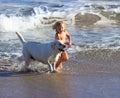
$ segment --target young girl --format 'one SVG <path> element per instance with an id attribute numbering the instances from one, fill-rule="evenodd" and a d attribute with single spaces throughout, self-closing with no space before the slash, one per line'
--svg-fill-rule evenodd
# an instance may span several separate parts
<path id="1" fill-rule="evenodd" d="M 70 46 L 72 45 L 71 36 L 70 35 L 65 28 L 66 28 L 65 25 L 66 24 L 62 21 L 60 21 L 56 22 L 53 26 L 53 28 L 55 31 L 56 32 L 55 37 L 56 40 L 60 40 L 63 41 L 64 44 Z M 63 61 L 67 61 L 69 59 L 68 55 L 66 51 L 65 51 L 63 52 L 62 52 L 61 56 L 59 58 L 57 63 L 56 64 L 56 71 L 57 71 L 62 67 L 62 63 Z"/>

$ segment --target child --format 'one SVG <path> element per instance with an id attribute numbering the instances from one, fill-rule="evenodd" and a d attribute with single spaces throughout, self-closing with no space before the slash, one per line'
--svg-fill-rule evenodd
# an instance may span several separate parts
<path id="1" fill-rule="evenodd" d="M 60 21 L 56 22 L 53 26 L 53 28 L 55 31 L 56 32 L 55 37 L 56 40 L 60 40 L 63 41 L 64 44 L 70 46 L 72 45 L 71 36 L 70 35 L 65 28 L 65 23 L 63 21 Z M 63 52 L 62 52 L 61 56 L 59 58 L 57 63 L 56 64 L 56 71 L 57 71 L 62 67 L 62 63 L 63 61 L 67 61 L 69 59 L 68 55 L 66 51 L 65 51 Z"/>

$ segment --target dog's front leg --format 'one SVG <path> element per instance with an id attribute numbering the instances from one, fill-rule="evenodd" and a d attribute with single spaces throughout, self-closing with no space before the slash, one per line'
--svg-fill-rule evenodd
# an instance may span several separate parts
<path id="1" fill-rule="evenodd" d="M 55 71 L 54 70 L 52 65 L 48 60 L 48 63 L 50 71 L 51 72 Z"/>
<path id="2" fill-rule="evenodd" d="M 55 61 L 53 65 L 53 70 L 57 69 L 56 68 L 56 65 L 57 61 Z"/>
<path id="3" fill-rule="evenodd" d="M 56 70 L 56 65 L 60 56 L 60 54 L 59 54 L 55 57 L 53 65 L 53 70 Z"/>

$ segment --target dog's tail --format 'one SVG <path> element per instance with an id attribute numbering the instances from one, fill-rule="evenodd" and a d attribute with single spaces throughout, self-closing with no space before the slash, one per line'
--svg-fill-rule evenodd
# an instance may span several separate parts
<path id="1" fill-rule="evenodd" d="M 25 42 L 25 41 L 22 35 L 18 32 L 16 32 L 17 35 L 22 43 L 23 45 Z"/>

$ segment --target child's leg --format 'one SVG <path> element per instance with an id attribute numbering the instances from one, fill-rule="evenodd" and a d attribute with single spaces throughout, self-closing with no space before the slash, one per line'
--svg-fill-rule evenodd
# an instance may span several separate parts
<path id="1" fill-rule="evenodd" d="M 61 55 L 62 61 L 67 61 L 69 59 L 68 54 L 65 50 Z"/>
<path id="2" fill-rule="evenodd" d="M 69 59 L 68 55 L 66 51 L 64 51 L 59 58 L 56 64 L 56 69 L 60 68 L 61 66 L 62 68 L 62 63 L 63 61 L 67 61 Z"/>

